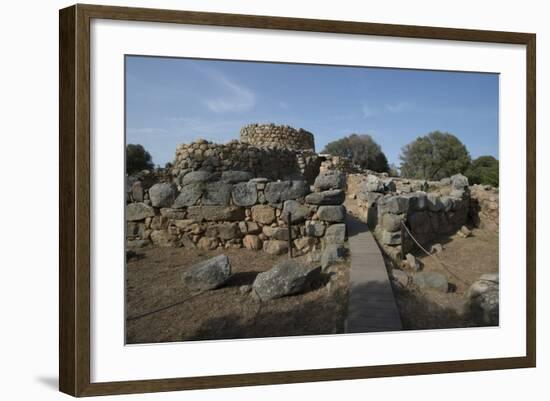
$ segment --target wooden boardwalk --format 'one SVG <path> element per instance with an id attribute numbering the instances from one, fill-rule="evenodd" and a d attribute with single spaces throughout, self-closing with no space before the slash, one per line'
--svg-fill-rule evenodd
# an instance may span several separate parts
<path id="1" fill-rule="evenodd" d="M 349 214 L 346 221 L 347 226 L 351 256 L 350 286 L 349 293 L 348 314 L 346 322 L 346 332 L 351 333 L 389 331 L 402 330 L 401 322 L 382 254 L 372 234 L 366 225 Z"/>

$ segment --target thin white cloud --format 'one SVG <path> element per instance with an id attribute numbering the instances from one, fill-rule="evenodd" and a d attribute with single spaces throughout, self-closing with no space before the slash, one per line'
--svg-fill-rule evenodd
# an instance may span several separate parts
<path id="1" fill-rule="evenodd" d="M 254 92 L 248 88 L 238 84 L 219 71 L 213 69 L 209 69 L 204 71 L 208 76 L 211 79 L 219 86 L 222 93 L 219 97 L 204 99 L 204 102 L 208 109 L 216 113 L 221 113 L 242 112 L 251 110 L 256 105 L 256 96 Z"/>
<path id="2" fill-rule="evenodd" d="M 386 110 L 392 113 L 400 113 L 412 110 L 413 108 L 413 104 L 409 102 L 403 101 L 395 103 L 386 105 Z"/>
<path id="3" fill-rule="evenodd" d="M 279 107 L 285 110 L 288 109 L 288 104 L 286 102 L 282 101 L 279 102 Z"/>
<path id="4" fill-rule="evenodd" d="M 361 110 L 364 118 L 369 118 L 374 116 L 377 114 L 377 110 L 374 108 L 366 104 L 363 104 Z"/>

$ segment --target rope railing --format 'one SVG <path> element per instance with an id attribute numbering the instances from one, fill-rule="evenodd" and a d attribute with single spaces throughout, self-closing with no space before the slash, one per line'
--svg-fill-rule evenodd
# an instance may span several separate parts
<path id="1" fill-rule="evenodd" d="M 423 252 L 428 256 L 433 258 L 450 274 L 458 280 L 466 285 L 470 284 L 458 276 L 458 275 L 451 271 L 451 268 L 457 270 L 461 270 L 456 267 L 444 262 L 434 254 L 428 252 L 412 234 L 408 227 L 407 227 L 403 221 L 400 222 L 402 226 L 408 235 Z M 402 240 L 403 242 L 403 237 Z"/>

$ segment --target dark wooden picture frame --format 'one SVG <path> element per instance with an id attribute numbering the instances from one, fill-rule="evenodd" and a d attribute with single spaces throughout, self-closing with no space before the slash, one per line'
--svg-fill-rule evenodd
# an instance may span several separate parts
<path id="1" fill-rule="evenodd" d="M 149 9 L 86 5 L 79 4 L 60 10 L 59 22 L 60 32 L 60 85 L 59 122 L 60 126 L 59 205 L 60 230 L 59 355 L 59 387 L 62 392 L 75 396 L 86 396 L 242 386 L 366 378 L 534 367 L 536 362 L 536 268 L 535 264 L 536 236 L 536 138 L 535 123 L 536 119 L 535 88 L 536 61 L 535 56 L 536 34 L 381 24 L 354 22 Z M 516 357 L 373 366 L 223 375 L 114 382 L 91 383 L 90 376 L 90 173 L 90 23 L 93 18 L 117 20 L 175 23 L 202 25 L 383 36 L 497 43 L 526 45 L 527 94 L 527 117 L 526 121 L 527 161 L 526 294 L 526 357 Z"/>

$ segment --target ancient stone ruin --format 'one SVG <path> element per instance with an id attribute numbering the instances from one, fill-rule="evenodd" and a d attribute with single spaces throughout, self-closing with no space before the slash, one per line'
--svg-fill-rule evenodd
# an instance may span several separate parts
<path id="1" fill-rule="evenodd" d="M 297 130 L 287 126 L 253 124 L 242 128 L 240 141 L 233 141 L 226 144 L 216 144 L 201 140 L 188 144 L 178 145 L 170 179 L 145 187 L 140 179 L 128 184 L 128 201 L 126 209 L 128 247 L 138 247 L 150 244 L 163 247 L 195 247 L 211 250 L 218 248 L 245 248 L 264 251 L 271 254 L 286 254 L 290 247 L 295 255 L 301 255 L 333 245 L 343 245 L 346 236 L 345 221 L 346 211 L 344 207 L 346 175 L 338 170 L 320 171 L 320 165 L 324 159 L 314 153 L 313 134 L 301 129 Z"/>

